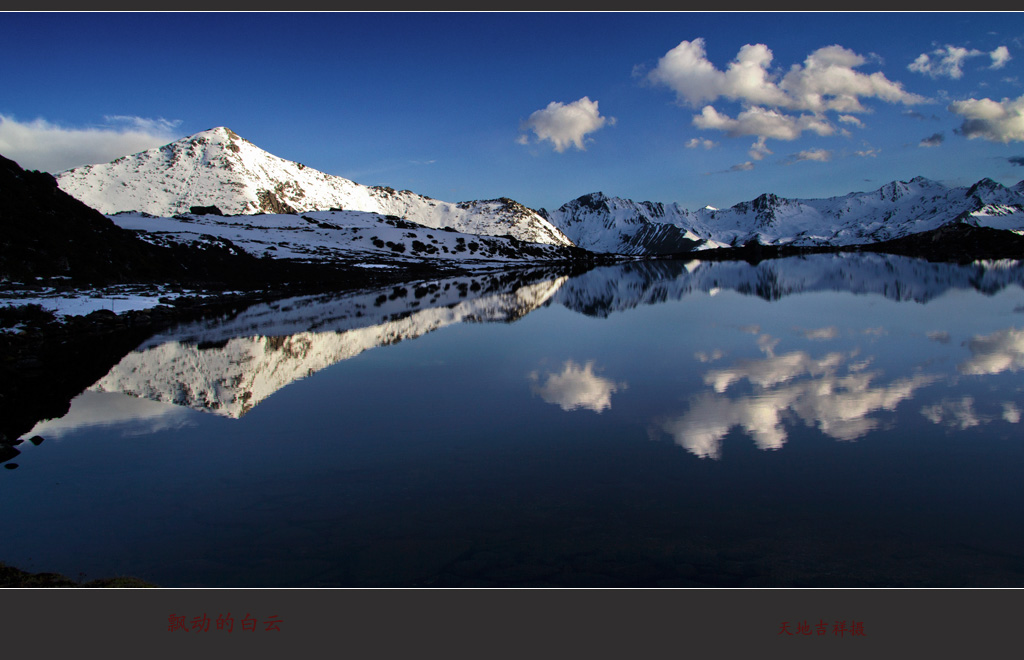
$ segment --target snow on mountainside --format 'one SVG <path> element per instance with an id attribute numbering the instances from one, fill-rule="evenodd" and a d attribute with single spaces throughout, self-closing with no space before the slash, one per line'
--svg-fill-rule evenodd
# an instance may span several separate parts
<path id="1" fill-rule="evenodd" d="M 697 241 L 694 249 L 739 246 L 754 240 L 763 245 L 826 246 L 846 246 L 875 243 L 935 229 L 954 222 L 1007 230 L 1024 230 L 1024 181 L 1009 189 L 987 178 L 969 187 L 950 188 L 920 176 L 908 182 L 891 182 L 872 192 L 857 192 L 837 197 L 818 199 L 786 199 L 770 193 L 726 209 L 705 208 L 690 212 L 674 204 L 640 203 L 595 193 L 578 198 L 554 211 L 540 211 L 555 225 L 561 228 L 579 247 L 595 251 L 631 254 L 683 252 L 689 248 L 673 249 L 673 245 L 685 246 L 687 240 Z"/>
<path id="2" fill-rule="evenodd" d="M 572 259 L 581 250 L 549 244 L 523 242 L 513 238 L 475 235 L 444 229 L 432 229 L 391 216 L 359 211 L 323 211 L 298 214 L 270 214 L 227 216 L 212 214 L 184 214 L 166 218 L 137 213 L 122 213 L 109 216 L 118 227 L 138 232 L 139 238 L 156 245 L 183 244 L 218 245 L 246 252 L 254 256 L 322 263 L 351 263 L 362 267 L 428 260 L 456 265 L 489 264 L 495 262 Z"/>
<path id="3" fill-rule="evenodd" d="M 84 166 L 60 173 L 56 178 L 61 189 L 105 214 L 132 211 L 158 216 L 171 216 L 191 211 L 192 207 L 215 206 L 224 214 L 295 213 L 341 209 L 392 215 L 432 228 L 449 227 L 465 233 L 498 236 L 511 235 L 522 241 L 568 246 L 572 242 L 537 213 L 510 199 L 450 203 L 384 187 L 369 187 L 269 154 L 225 127 L 217 127 L 160 147 L 102 164 Z"/>

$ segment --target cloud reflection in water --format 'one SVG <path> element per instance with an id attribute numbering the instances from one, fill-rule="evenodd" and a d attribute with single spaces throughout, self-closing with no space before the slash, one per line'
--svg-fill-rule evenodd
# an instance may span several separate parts
<path id="1" fill-rule="evenodd" d="M 594 373 L 594 361 L 588 361 L 583 367 L 571 360 L 566 360 L 560 373 L 549 372 L 541 385 L 540 377 L 535 371 L 529 375 L 534 384 L 530 389 L 546 402 L 557 405 L 567 411 L 583 408 L 599 413 L 611 407 L 611 394 L 627 387 L 627 382 L 617 383 Z"/>

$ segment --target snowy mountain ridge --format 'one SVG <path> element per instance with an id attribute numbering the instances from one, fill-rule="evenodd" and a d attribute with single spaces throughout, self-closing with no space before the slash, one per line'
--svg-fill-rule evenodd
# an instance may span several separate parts
<path id="1" fill-rule="evenodd" d="M 453 203 L 379 186 L 369 187 L 269 154 L 225 127 L 220 127 L 108 163 L 74 168 L 56 176 L 61 189 L 107 215 L 130 212 L 167 218 L 211 208 L 230 216 L 260 214 L 289 215 L 335 211 L 358 212 L 398 218 L 427 228 L 452 230 L 477 236 L 512 237 L 522 242 L 578 247 L 594 252 L 639 256 L 660 255 L 757 244 L 776 246 L 836 247 L 871 244 L 901 238 L 957 223 L 1019 232 L 1024 231 L 1024 180 L 1009 188 L 986 178 L 969 187 L 949 187 L 922 177 L 887 183 L 876 190 L 820 199 L 788 199 L 769 192 L 723 210 L 707 206 L 691 212 L 675 203 L 639 202 L 592 192 L 551 211 L 534 211 L 509 198 Z M 350 249 L 340 233 L 319 246 L 330 252 Z M 223 225 L 226 221 L 206 219 L 207 224 Z M 153 227 L 132 226 L 137 230 L 154 231 Z"/>
<path id="2" fill-rule="evenodd" d="M 628 254 L 665 254 L 724 247 L 738 247 L 754 240 L 761 245 L 824 246 L 836 247 L 868 244 L 904 237 L 959 222 L 982 227 L 1017 231 L 1024 230 L 1024 181 L 1010 188 L 986 178 L 969 187 L 949 187 L 919 176 L 911 180 L 890 182 L 872 192 L 856 192 L 836 197 L 816 199 L 787 199 L 768 193 L 725 209 L 706 207 L 691 212 L 675 204 L 640 202 L 594 193 L 577 198 L 554 211 L 539 210 L 579 246 L 592 251 Z"/>
<path id="3" fill-rule="evenodd" d="M 269 154 L 225 127 L 216 127 L 156 148 L 103 164 L 89 165 L 65 171 L 55 176 L 61 189 L 104 214 L 132 211 L 165 217 L 190 212 L 193 207 L 215 207 L 225 214 L 277 213 L 285 214 L 342 209 L 396 216 L 432 228 L 449 227 L 464 233 L 498 236 L 511 235 L 522 241 L 567 246 L 572 242 L 536 212 L 508 199 L 451 203 L 385 187 L 369 187 Z"/>

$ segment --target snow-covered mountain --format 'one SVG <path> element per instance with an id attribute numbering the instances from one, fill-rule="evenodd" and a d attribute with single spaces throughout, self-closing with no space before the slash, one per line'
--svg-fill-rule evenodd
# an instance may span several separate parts
<path id="1" fill-rule="evenodd" d="M 193 207 L 216 207 L 224 214 L 297 213 L 335 209 L 362 211 L 395 216 L 432 228 L 451 228 L 464 233 L 497 236 L 510 235 L 522 241 L 567 246 L 572 242 L 540 215 L 509 198 L 452 203 L 385 187 L 369 187 L 269 154 L 225 127 L 216 127 L 154 149 L 117 159 L 111 163 L 83 166 L 56 175 L 60 188 L 104 214 L 132 211 L 167 217 L 192 211 Z"/>
<path id="2" fill-rule="evenodd" d="M 391 267 L 403 262 L 421 262 L 428 259 L 439 267 L 450 266 L 494 265 L 502 263 L 571 260 L 584 252 L 578 248 L 544 243 L 531 243 L 512 238 L 469 234 L 446 229 L 438 230 L 390 216 L 361 211 L 321 211 L 298 214 L 269 214 L 226 216 L 215 214 L 181 214 L 168 218 L 133 212 L 107 216 L 119 227 L 137 232 L 138 238 L 155 245 L 178 245 L 219 246 L 232 250 L 241 250 L 253 256 L 316 263 L 346 264 L 362 267 Z"/>
<path id="3" fill-rule="evenodd" d="M 953 222 L 1005 230 L 1024 231 L 1024 180 L 1010 188 L 986 178 L 969 187 L 951 187 L 923 178 L 892 182 L 876 190 L 820 199 L 787 199 L 768 193 L 726 209 L 707 207 L 691 211 L 674 204 L 639 202 L 595 193 L 579 197 L 552 211 L 534 211 L 510 199 L 450 203 L 385 187 L 367 187 L 267 153 L 225 127 L 217 127 L 160 147 L 107 163 L 71 169 L 56 176 L 61 189 L 106 214 L 129 212 L 166 217 L 213 209 L 230 216 L 249 214 L 294 215 L 331 211 L 360 212 L 396 218 L 425 227 L 494 237 L 511 236 L 523 242 L 579 247 L 595 252 L 645 256 L 740 246 L 747 244 L 838 247 L 876 243 L 934 230 Z M 337 234 L 326 248 L 347 250 Z M 224 225 L 226 220 L 206 220 L 207 224 Z"/>
<path id="4" fill-rule="evenodd" d="M 638 202 L 595 193 L 578 198 L 553 211 L 539 211 L 583 249 L 626 254 L 666 254 L 719 247 L 740 246 L 755 240 L 762 245 L 825 246 L 849 246 L 875 243 L 932 230 L 954 222 L 1019 232 L 1024 229 L 1024 181 L 1010 188 L 986 178 L 969 187 L 948 187 L 920 176 L 907 182 L 891 182 L 872 192 L 857 192 L 837 197 L 817 199 L 786 199 L 770 193 L 726 209 L 703 208 L 692 212 L 673 204 Z"/>

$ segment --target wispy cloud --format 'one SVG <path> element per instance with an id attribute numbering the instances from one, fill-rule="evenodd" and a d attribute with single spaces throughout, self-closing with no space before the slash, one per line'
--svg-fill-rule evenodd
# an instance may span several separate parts
<path id="1" fill-rule="evenodd" d="M 179 137 L 176 132 L 181 120 L 155 119 L 121 115 L 104 117 L 105 124 L 83 128 L 63 127 L 40 118 L 25 123 L 9 116 L 0 115 L 0 152 L 26 169 L 36 169 L 55 173 L 83 165 L 108 162 L 120 157 L 163 145 Z"/>
<path id="2" fill-rule="evenodd" d="M 950 45 L 943 47 L 928 53 L 922 53 L 908 66 L 908 70 L 926 75 L 934 79 L 942 77 L 953 79 L 961 79 L 964 73 L 963 67 L 967 59 L 987 55 L 991 58 L 990 69 L 1002 69 L 1011 58 L 1008 48 L 1004 46 L 1000 46 L 989 52 Z"/>
<path id="3" fill-rule="evenodd" d="M 807 161 L 826 162 L 832 159 L 833 152 L 823 149 L 811 149 L 809 150 L 804 150 L 790 156 L 787 162 L 792 163 Z"/>

